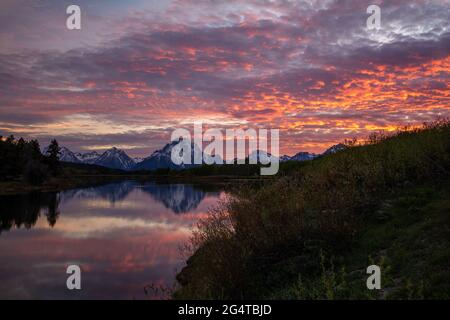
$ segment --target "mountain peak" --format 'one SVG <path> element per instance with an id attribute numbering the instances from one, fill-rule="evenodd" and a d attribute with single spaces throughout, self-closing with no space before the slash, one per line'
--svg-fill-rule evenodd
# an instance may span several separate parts
<path id="1" fill-rule="evenodd" d="M 184 139 L 180 138 L 164 145 L 163 148 L 155 151 L 149 156 L 145 158 L 132 158 L 124 151 L 114 146 L 106 150 L 101 154 L 96 151 L 91 151 L 82 153 L 80 152 L 75 153 L 65 146 L 61 146 L 59 159 L 64 162 L 93 164 L 114 169 L 129 170 L 155 170 L 160 168 L 183 169 L 197 166 L 194 164 L 188 164 L 176 165 L 172 162 L 171 155 L 172 149 Z M 301 151 L 292 156 L 284 155 L 280 157 L 280 162 L 291 161 L 308 161 L 320 156 L 320 154 L 317 154 Z M 336 153 L 347 148 L 345 144 L 339 143 L 332 146 L 325 151 L 321 155 L 325 155 Z M 250 156 L 260 160 L 261 158 L 270 157 L 271 154 L 262 150 L 254 150 Z M 192 160 L 195 150 L 202 152 L 201 148 L 197 146 L 194 142 L 191 142 Z M 43 149 L 43 154 L 47 153 L 48 147 Z M 246 157 L 246 162 L 250 158 Z M 205 153 L 203 156 L 206 157 Z"/>
<path id="2" fill-rule="evenodd" d="M 60 161 L 64 162 L 79 163 L 81 162 L 79 158 L 69 149 L 67 147 L 61 146 L 60 149 L 59 157 L 58 157 Z M 45 156 L 45 153 L 46 155 L 49 148 L 47 145 L 46 149 L 45 147 L 42 152 Z"/>
<path id="3" fill-rule="evenodd" d="M 283 155 L 280 159 L 281 162 L 290 161 L 307 161 L 312 160 L 317 157 L 318 157 L 318 155 L 313 153 L 301 151 L 292 156 Z"/>
<path id="4" fill-rule="evenodd" d="M 180 139 L 167 143 L 163 148 L 155 151 L 148 157 L 144 158 L 141 162 L 137 163 L 134 169 L 139 170 L 153 170 L 165 168 L 176 169 L 183 169 L 193 167 L 197 165 L 193 164 L 184 164 L 178 165 L 174 164 L 171 158 L 172 149 L 181 142 L 184 140 L 181 137 Z M 193 142 L 191 142 L 191 160 L 193 160 L 194 155 L 194 151 L 201 152 L 203 151 Z"/>
<path id="5" fill-rule="evenodd" d="M 113 147 L 103 152 L 95 161 L 94 164 L 114 169 L 129 170 L 135 165 L 134 160 L 127 155 L 125 151 L 122 150 L 115 147 Z"/>
<path id="6" fill-rule="evenodd" d="M 76 163 L 93 164 L 110 168 L 115 169 L 125 170 L 129 170 L 135 165 L 135 161 L 126 154 L 126 152 L 116 147 L 111 148 L 106 150 L 101 154 L 96 151 L 91 151 L 83 153 L 79 152 L 75 153 L 65 146 L 61 146 L 60 151 L 59 160 L 65 162 Z M 43 150 L 44 155 L 47 151 L 48 147 Z"/>
<path id="7" fill-rule="evenodd" d="M 334 145 L 329 148 L 324 152 L 323 151 L 323 155 L 333 154 L 337 152 L 341 151 L 347 148 L 347 146 L 346 145 L 342 143 L 337 143 L 339 144 Z"/>

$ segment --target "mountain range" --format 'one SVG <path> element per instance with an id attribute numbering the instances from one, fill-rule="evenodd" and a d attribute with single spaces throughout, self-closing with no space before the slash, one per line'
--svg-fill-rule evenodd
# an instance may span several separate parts
<path id="1" fill-rule="evenodd" d="M 175 141 L 165 145 L 163 148 L 154 152 L 150 156 L 143 158 L 132 158 L 124 151 L 115 147 L 109 149 L 101 153 L 96 151 L 92 151 L 84 153 L 76 153 L 65 147 L 61 147 L 59 159 L 64 162 L 84 164 L 89 164 L 101 166 L 113 169 L 129 170 L 153 170 L 165 168 L 176 169 L 186 169 L 196 166 L 195 164 L 185 164 L 177 165 L 172 162 L 171 157 L 172 148 L 177 145 L 180 141 Z M 322 155 L 334 154 L 346 148 L 345 144 L 338 144 L 329 148 L 321 154 L 305 152 L 299 152 L 292 156 L 284 155 L 280 157 L 280 162 L 293 161 L 308 161 Z M 259 160 L 263 154 L 270 157 L 270 154 L 263 151 L 253 151 L 252 155 Z M 200 148 L 196 144 L 191 144 L 192 155 L 191 162 L 193 163 L 193 158 L 194 150 L 201 152 Z M 43 153 L 45 154 L 48 148 L 44 148 Z"/>
<path id="2" fill-rule="evenodd" d="M 85 153 L 75 153 L 66 147 L 61 147 L 60 150 L 59 160 L 65 162 L 73 163 L 97 165 L 113 169 L 132 170 L 136 164 L 136 161 L 126 154 L 126 152 L 118 148 L 114 147 L 105 151 L 101 153 L 94 151 L 89 152 Z M 48 147 L 43 150 L 43 154 L 47 153 Z"/>

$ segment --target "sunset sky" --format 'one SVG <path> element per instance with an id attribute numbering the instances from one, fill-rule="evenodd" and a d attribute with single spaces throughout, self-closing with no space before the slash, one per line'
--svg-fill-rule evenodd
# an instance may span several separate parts
<path id="1" fill-rule="evenodd" d="M 0 0 L 0 134 L 37 138 L 45 146 L 52 137 L 74 151 L 101 150 L 115 145 L 133 156 L 146 156 L 169 141 L 171 132 L 176 128 L 192 128 L 193 121 L 203 121 L 207 126 L 221 128 L 280 128 L 280 154 L 293 154 L 299 151 L 320 152 L 345 138 L 364 137 L 376 130 L 394 130 L 398 125 L 415 124 L 450 116 L 450 0 L 391 0 L 319 1 L 259 0 L 127 0 Z M 81 8 L 82 30 L 67 30 L 66 25 L 66 6 L 77 3 Z M 381 30 L 368 30 L 366 9 L 371 3 L 381 6 Z"/>

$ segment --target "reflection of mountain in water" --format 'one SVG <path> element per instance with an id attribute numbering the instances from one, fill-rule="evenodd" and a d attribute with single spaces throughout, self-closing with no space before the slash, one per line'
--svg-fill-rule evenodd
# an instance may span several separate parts
<path id="1" fill-rule="evenodd" d="M 43 213 L 46 217 L 49 225 L 53 228 L 60 214 L 59 209 L 58 209 L 60 200 L 59 195 L 55 193 L 33 193 L 31 194 L 4 196 L 0 196 L 0 235 L 2 231 L 9 230 L 14 227 L 18 228 L 22 227 L 28 229 L 32 228 Z"/>
<path id="2" fill-rule="evenodd" d="M 146 184 L 141 187 L 141 190 L 151 195 L 152 198 L 157 201 L 163 203 L 166 208 L 171 209 L 175 213 L 184 213 L 196 209 L 201 201 L 203 200 L 208 193 L 204 191 L 197 189 L 191 185 L 177 184 Z"/>
<path id="3" fill-rule="evenodd" d="M 62 200 L 65 201 L 72 199 L 96 199 L 100 198 L 108 200 L 112 205 L 116 202 L 124 200 L 130 194 L 132 190 L 138 187 L 146 194 L 150 195 L 152 199 L 163 204 L 166 208 L 170 209 L 175 213 L 184 213 L 197 208 L 199 204 L 205 197 L 209 193 L 191 185 L 177 184 L 168 184 L 146 183 L 141 185 L 134 181 L 124 181 L 126 182 L 114 183 L 80 189 L 69 190 L 61 193 Z M 218 193 L 211 193 L 217 196 Z"/>
<path id="4" fill-rule="evenodd" d="M 138 188 L 154 200 L 161 203 L 176 214 L 189 212 L 196 209 L 201 202 L 208 194 L 219 196 L 218 192 L 205 191 L 191 185 L 177 184 L 161 184 L 151 183 L 139 184 L 133 181 L 124 181 L 126 182 L 114 183 L 80 189 L 69 190 L 58 193 L 36 193 L 19 195 L 5 196 L 0 196 L 0 233 L 5 230 L 9 230 L 14 227 L 19 228 L 23 227 L 28 229 L 33 227 L 41 215 L 45 215 L 50 226 L 54 226 L 60 214 L 59 208 L 60 202 L 68 201 L 73 199 L 77 200 L 86 199 L 96 199 L 100 198 L 108 200 L 111 204 L 122 201 L 136 188 Z"/>
<path id="5" fill-rule="evenodd" d="M 112 204 L 124 200 L 136 186 L 136 182 L 130 181 L 124 181 L 126 182 L 114 183 L 78 189 L 69 190 L 61 192 L 61 197 L 63 201 L 74 199 L 95 199 L 99 198 L 107 200 Z"/>

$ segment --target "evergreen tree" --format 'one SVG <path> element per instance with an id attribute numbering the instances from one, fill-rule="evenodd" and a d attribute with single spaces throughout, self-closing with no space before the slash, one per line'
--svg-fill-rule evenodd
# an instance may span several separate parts
<path id="1" fill-rule="evenodd" d="M 22 138 L 16 140 L 14 136 L 6 137 L 0 136 L 0 162 L 3 166 L 0 166 L 0 181 L 5 181 L 23 178 L 26 182 L 34 184 L 39 184 L 45 181 L 48 176 L 48 164 L 52 162 L 55 173 L 59 168 L 58 158 L 59 148 L 55 140 L 51 147 L 51 157 L 44 157 L 41 153 L 39 144 L 37 140 L 32 140 L 28 141 Z"/>
<path id="2" fill-rule="evenodd" d="M 52 173 L 53 174 L 57 174 L 60 168 L 59 156 L 60 154 L 60 148 L 56 139 L 53 139 L 50 144 L 47 151 L 47 160 L 49 167 L 49 168 Z"/>

